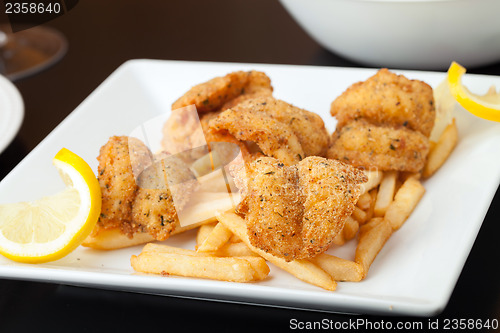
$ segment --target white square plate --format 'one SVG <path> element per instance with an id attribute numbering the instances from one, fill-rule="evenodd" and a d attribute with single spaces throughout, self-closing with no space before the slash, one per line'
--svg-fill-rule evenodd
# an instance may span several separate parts
<path id="1" fill-rule="evenodd" d="M 456 116 L 460 135 L 459 143 L 447 162 L 434 177 L 424 182 L 427 192 L 405 225 L 391 237 L 374 262 L 366 279 L 358 283 L 339 283 L 337 291 L 329 292 L 303 282 L 275 267 L 271 267 L 270 277 L 263 282 L 244 284 L 185 278 L 152 276 L 135 274 L 129 263 L 130 255 L 140 253 L 141 246 L 106 252 L 102 252 L 81 247 L 63 259 L 51 263 L 35 265 L 21 264 L 0 257 L 0 277 L 33 280 L 111 289 L 298 308 L 345 312 L 429 315 L 439 312 L 446 305 L 500 181 L 500 124 L 479 119 L 458 108 Z M 329 114 L 330 103 L 352 83 L 366 79 L 375 73 L 376 69 L 361 69 L 275 65 L 185 62 L 146 60 L 132 60 L 121 66 L 20 163 L 0 184 L 0 203 L 31 200 L 62 190 L 63 184 L 51 162 L 54 155 L 64 146 L 84 158 L 96 171 L 99 148 L 113 135 L 127 135 L 140 124 L 152 118 L 169 112 L 172 102 L 193 85 L 232 71 L 254 69 L 264 71 L 271 77 L 276 97 L 321 115 L 330 131 L 334 131 L 335 121 Z M 466 75 L 466 83 L 473 91 L 485 92 L 491 83 L 500 86 L 500 77 Z M 412 79 L 424 80 L 434 87 L 445 78 L 445 74 L 413 71 L 395 71 Z M 187 248 L 194 248 L 194 231 L 170 238 L 166 243 Z M 355 243 L 351 242 L 342 248 L 331 252 L 348 259 L 353 259 Z"/>

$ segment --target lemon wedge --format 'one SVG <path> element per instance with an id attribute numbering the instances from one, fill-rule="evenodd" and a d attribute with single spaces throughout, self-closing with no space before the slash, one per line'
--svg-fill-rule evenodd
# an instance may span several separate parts
<path id="1" fill-rule="evenodd" d="M 434 126 L 428 139 L 436 144 L 447 126 L 452 123 L 454 117 L 454 113 L 457 102 L 450 92 L 449 86 L 447 80 L 445 79 L 435 88 L 433 90 L 435 104 L 435 108 L 436 112 Z"/>
<path id="2" fill-rule="evenodd" d="M 78 247 L 90 233 L 98 220 L 101 208 L 101 193 L 98 181 L 89 165 L 80 157 L 63 147 L 53 159 L 53 163 L 58 170 L 67 188 L 56 194 L 35 201 L 6 204 L 0 205 L 0 254 L 14 261 L 32 263 L 40 263 L 60 259 Z"/>
<path id="3" fill-rule="evenodd" d="M 448 74 L 447 78 L 451 94 L 452 94 L 459 104 L 461 104 L 466 110 L 475 115 L 484 119 L 500 122 L 500 94 L 496 92 L 495 88 L 493 86 L 488 93 L 482 96 L 474 94 L 468 90 L 465 86 L 462 85 L 461 79 L 466 70 L 464 67 L 453 61 L 448 70 Z"/>

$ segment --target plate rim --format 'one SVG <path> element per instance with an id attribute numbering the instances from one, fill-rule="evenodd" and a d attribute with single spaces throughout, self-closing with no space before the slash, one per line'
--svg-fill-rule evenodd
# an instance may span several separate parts
<path id="1" fill-rule="evenodd" d="M 0 90 L 3 90 L 9 99 L 9 103 L 13 106 L 7 109 L 10 121 L 6 127 L 8 132 L 0 133 L 0 154 L 8 147 L 15 137 L 19 131 L 23 122 L 25 114 L 24 106 L 24 102 L 22 96 L 20 92 L 14 84 L 4 76 L 0 74 Z"/>

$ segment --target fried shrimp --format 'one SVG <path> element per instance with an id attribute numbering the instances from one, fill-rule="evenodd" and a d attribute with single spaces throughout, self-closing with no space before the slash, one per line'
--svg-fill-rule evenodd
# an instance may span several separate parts
<path id="1" fill-rule="evenodd" d="M 241 204 L 247 212 L 245 218 L 249 237 L 252 244 L 267 252 L 272 253 L 288 260 L 300 257 L 301 245 L 301 228 L 303 212 L 303 199 L 298 182 L 298 175 L 295 168 L 289 168 L 275 158 L 267 157 L 262 157 L 247 165 L 245 173 L 239 172 L 237 178 L 241 179 L 235 183 L 240 187 L 243 200 Z M 242 212 L 241 207 L 237 211 Z"/>
<path id="2" fill-rule="evenodd" d="M 320 157 L 308 157 L 295 165 L 288 167 L 278 160 L 270 157 L 263 157 L 235 171 L 235 183 L 240 188 L 243 199 L 237 212 L 245 215 L 249 239 L 254 246 L 287 260 L 310 258 L 327 250 L 334 238 L 342 229 L 346 219 L 351 215 L 361 192 L 360 184 L 367 180 L 363 172 L 339 161 L 331 160 Z"/>
<path id="3" fill-rule="evenodd" d="M 210 131 L 216 132 L 228 133 L 240 141 L 248 141 L 255 142 L 265 155 L 275 157 L 287 165 L 291 165 L 301 160 L 305 155 L 299 140 L 290 127 L 265 113 L 260 111 L 250 110 L 246 112 L 240 112 L 236 108 L 226 110 L 214 119 L 210 121 Z"/>
<path id="4" fill-rule="evenodd" d="M 381 170 L 392 170 L 414 172 L 420 172 L 424 166 L 426 157 L 429 151 L 429 141 L 424 135 L 419 132 L 403 128 L 396 129 L 388 126 L 376 126 L 363 121 L 351 121 L 332 135 L 332 145 L 328 151 L 327 157 L 333 159 L 338 159 L 358 167 L 377 168 Z"/>
<path id="5" fill-rule="evenodd" d="M 250 161 L 261 155 L 272 156 L 281 160 L 288 165 L 294 164 L 307 156 L 325 156 L 330 139 L 322 119 L 316 114 L 294 106 L 283 101 L 272 98 L 273 89 L 269 78 L 264 73 L 255 71 L 245 72 L 228 73 L 225 77 L 218 77 L 194 87 L 172 105 L 173 109 L 195 105 L 200 118 L 199 123 L 193 122 L 194 117 L 188 117 L 186 113 L 193 114 L 188 109 L 178 114 L 173 114 L 163 128 L 164 138 L 162 142 L 165 151 L 171 152 L 178 149 L 187 150 L 203 141 L 207 143 L 220 141 L 238 143 L 245 161 Z M 198 159 L 202 157 L 197 155 L 192 157 Z"/>
<path id="6" fill-rule="evenodd" d="M 137 189 L 131 160 L 136 160 L 137 169 L 151 163 L 152 157 L 149 149 L 138 140 L 123 136 L 114 136 L 100 149 L 100 153 L 97 159 L 99 161 L 98 170 L 98 180 L 101 188 L 102 196 L 102 207 L 100 217 L 98 223 L 99 227 L 105 229 L 119 227 L 126 233 L 130 232 L 131 224 L 131 210 Z M 131 157 L 129 144 L 135 147 Z"/>
<path id="7" fill-rule="evenodd" d="M 304 157 L 311 156 L 325 156 L 329 141 L 329 135 L 326 129 L 323 121 L 319 115 L 294 106 L 281 100 L 275 99 L 269 96 L 267 97 L 260 97 L 248 100 L 237 105 L 233 109 L 238 112 L 262 112 L 274 119 L 289 126 L 292 131 L 297 137 L 301 145 L 305 155 Z"/>
<path id="8" fill-rule="evenodd" d="M 273 90 L 269 77 L 261 72 L 252 71 L 250 75 L 248 83 L 241 95 L 227 102 L 222 106 L 221 111 L 232 108 L 241 103 L 248 100 L 261 97 L 271 97 Z"/>
<path id="9" fill-rule="evenodd" d="M 172 154 L 203 146 L 215 139 L 213 135 L 208 136 L 208 121 L 218 115 L 221 111 L 231 108 L 244 101 L 261 96 L 271 96 L 273 90 L 270 79 L 264 73 L 256 71 L 240 71 L 231 73 L 223 77 L 218 77 L 192 88 L 172 105 L 172 114 L 163 127 L 162 149 Z M 202 150 L 196 150 L 191 153 L 193 159 L 201 158 Z M 220 135 L 216 139 L 221 139 Z"/>
<path id="10" fill-rule="evenodd" d="M 223 112 L 210 120 L 208 133 L 209 137 L 217 133 L 228 133 L 240 141 L 254 142 L 264 155 L 277 158 L 289 166 L 308 156 L 325 156 L 329 141 L 329 136 L 322 120 L 319 116 L 313 113 L 299 108 L 280 100 L 269 97 L 260 97 L 245 101 Z"/>
<path id="11" fill-rule="evenodd" d="M 134 226 L 138 229 L 146 231 L 150 234 L 157 240 L 166 240 L 179 223 L 177 213 L 188 203 L 191 193 L 197 188 L 197 182 L 195 176 L 183 161 L 174 156 L 168 156 L 156 162 L 141 173 L 137 181 L 138 187 L 137 193 L 132 206 L 132 214 Z"/>
<path id="12" fill-rule="evenodd" d="M 338 161 L 325 159 L 320 157 L 309 157 L 297 164 L 300 184 L 304 197 L 304 212 L 302 230 L 302 256 L 307 259 L 327 250 L 333 239 L 343 228 L 345 221 L 352 213 L 361 193 L 361 184 L 367 181 L 365 174 L 360 170 Z"/>
<path id="13" fill-rule="evenodd" d="M 256 71 L 251 71 L 247 72 L 241 71 L 237 71 L 228 74 L 222 77 L 217 77 L 206 82 L 197 85 L 193 87 L 176 101 L 172 105 L 173 110 L 194 104 L 200 114 L 208 112 L 217 111 L 229 108 L 244 100 L 260 95 L 271 95 L 273 90 L 270 79 L 264 73 Z"/>
<path id="14" fill-rule="evenodd" d="M 331 114 L 336 117 L 338 121 L 337 128 L 341 128 L 352 120 L 363 119 L 375 125 L 389 125 L 395 128 L 405 127 L 419 132 L 428 137 L 434 125 L 435 115 L 435 108 L 432 88 L 427 84 L 421 81 L 408 79 L 402 75 L 397 75 L 386 69 L 381 69 L 376 74 L 365 81 L 353 84 L 331 104 Z"/>
<path id="15" fill-rule="evenodd" d="M 434 125 L 435 115 L 435 109 L 432 88 L 424 82 L 416 80 L 410 80 L 401 75 L 397 75 L 385 69 L 380 69 L 377 74 L 362 82 L 355 83 L 333 102 L 331 106 L 331 112 L 338 120 L 336 131 L 332 136 L 331 145 L 327 154 L 328 158 L 339 159 L 347 163 L 360 167 L 376 168 L 387 171 L 392 170 L 396 171 L 417 172 L 421 171 L 425 163 L 429 150 L 430 145 L 428 137 Z"/>
<path id="16" fill-rule="evenodd" d="M 95 232 L 99 232 L 99 229 L 109 229 L 118 228 L 131 238 L 135 232 L 144 231 L 148 232 L 156 238 L 161 240 L 166 239 L 178 224 L 176 209 L 181 209 L 187 202 L 196 185 L 195 177 L 191 171 L 180 159 L 170 156 L 159 161 L 154 161 L 153 156 L 148 148 L 139 140 L 131 137 L 121 136 L 110 137 L 108 142 L 101 148 L 99 157 L 98 176 L 102 194 L 102 205 L 101 214 Z"/>

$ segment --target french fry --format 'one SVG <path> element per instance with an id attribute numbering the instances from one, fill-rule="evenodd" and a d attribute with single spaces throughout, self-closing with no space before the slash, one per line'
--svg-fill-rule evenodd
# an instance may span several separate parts
<path id="1" fill-rule="evenodd" d="M 382 248 L 393 232 L 391 225 L 385 220 L 381 218 L 373 218 L 372 220 L 360 228 L 358 243 L 355 254 L 355 262 L 359 264 L 362 270 L 362 277 L 365 278 L 371 265 Z"/>
<path id="2" fill-rule="evenodd" d="M 131 264 L 134 270 L 145 273 L 151 273 L 165 275 L 175 275 L 188 277 L 205 278 L 225 281 L 238 282 L 247 282 L 254 281 L 261 276 L 261 272 L 257 273 L 250 261 L 242 258 L 224 257 L 200 256 L 195 256 L 167 253 L 149 253 L 147 252 L 131 257 Z M 256 256 L 251 258 L 258 259 Z"/>
<path id="3" fill-rule="evenodd" d="M 149 243 L 144 246 L 142 253 L 148 252 L 159 253 L 172 253 L 185 255 L 200 256 L 238 257 L 259 256 L 253 252 L 242 242 L 239 243 L 228 243 L 222 247 L 218 251 L 212 252 L 199 252 L 187 249 L 184 249 L 161 244 L 153 243 Z"/>
<path id="4" fill-rule="evenodd" d="M 367 221 L 366 220 L 367 215 L 366 212 L 359 208 L 360 207 L 355 206 L 352 215 L 352 217 L 356 220 L 361 224 L 362 224 Z"/>
<path id="5" fill-rule="evenodd" d="M 310 260 L 332 276 L 335 281 L 344 281 L 357 282 L 362 280 L 363 276 L 363 271 L 361 265 L 355 262 L 330 255 L 323 253 L 311 259 Z"/>
<path id="6" fill-rule="evenodd" d="M 387 209 L 392 201 L 393 201 L 398 173 L 395 171 L 386 171 L 379 187 L 374 209 L 374 215 L 378 217 L 384 216 Z"/>
<path id="7" fill-rule="evenodd" d="M 383 177 L 383 172 L 378 170 L 374 171 L 370 170 L 366 170 L 364 171 L 368 179 L 367 183 L 361 184 L 361 194 L 368 192 L 379 185 Z"/>
<path id="8" fill-rule="evenodd" d="M 228 229 L 222 224 L 218 223 L 211 232 L 197 249 L 198 252 L 210 252 L 216 251 L 221 247 L 228 242 L 232 235 L 232 232 Z"/>
<path id="9" fill-rule="evenodd" d="M 344 235 L 343 230 L 340 232 L 333 238 L 332 243 L 333 245 L 340 246 L 344 245 L 346 241 L 344 237 Z"/>
<path id="10" fill-rule="evenodd" d="M 127 235 L 123 234 L 119 228 L 113 228 L 111 229 L 102 229 L 97 232 L 97 234 L 88 236 L 82 244 L 82 246 L 100 250 L 110 250 L 123 248 L 147 243 L 156 240 L 148 233 L 135 233 L 131 239 Z M 183 227 L 177 225 L 171 235 L 178 234 L 195 228 L 206 223 L 210 223 L 215 221 L 215 217 L 201 222 Z"/>
<path id="11" fill-rule="evenodd" d="M 239 236 L 242 240 L 251 250 L 270 262 L 305 282 L 318 286 L 327 290 L 333 291 L 336 287 L 336 283 L 330 275 L 313 263 L 307 260 L 293 260 L 288 262 L 281 258 L 276 257 L 271 254 L 264 251 L 253 246 L 250 242 L 246 232 L 246 226 L 244 220 L 236 214 L 229 212 L 217 214 L 217 219 L 235 234 Z"/>
<path id="12" fill-rule="evenodd" d="M 417 205 L 425 192 L 424 186 L 417 180 L 413 178 L 409 178 L 401 187 L 396 194 L 394 200 L 389 206 L 384 217 L 387 221 L 392 226 L 393 230 L 399 229 L 409 216 Z"/>
<path id="13" fill-rule="evenodd" d="M 211 253 L 215 256 L 236 256 L 234 257 L 243 256 L 257 256 L 259 255 L 255 253 L 250 250 L 246 245 L 246 244 L 240 241 L 241 242 L 234 242 L 236 243 L 229 242 L 227 243 L 216 251 L 216 252 Z"/>
<path id="14" fill-rule="evenodd" d="M 423 170 L 422 175 L 424 178 L 428 178 L 434 174 L 444 163 L 447 159 L 455 147 L 458 141 L 458 131 L 456 125 L 455 119 L 453 119 L 453 122 L 446 127 L 435 146 L 431 149 L 428 155 L 426 163 Z"/>
<path id="15" fill-rule="evenodd" d="M 144 246 L 142 252 L 158 252 L 175 253 L 189 255 L 200 255 L 224 257 L 235 257 L 258 256 L 258 255 L 251 251 L 244 243 L 240 241 L 241 242 L 230 243 L 230 241 L 216 251 L 210 252 L 198 252 L 190 250 L 186 250 L 165 245 L 154 243 L 149 243 Z M 197 244 L 199 239 L 202 243 L 207 235 L 212 231 L 216 224 L 207 224 L 200 226 L 197 235 Z"/>
<path id="16" fill-rule="evenodd" d="M 344 227 L 342 230 L 343 238 L 345 242 L 354 238 L 359 229 L 359 222 L 351 217 L 347 217 Z"/>
<path id="17" fill-rule="evenodd" d="M 204 241 L 212 231 L 217 223 L 211 223 L 209 224 L 205 224 L 199 227 L 196 237 L 196 248 L 198 248 Z"/>
<path id="18" fill-rule="evenodd" d="M 253 269 L 254 273 L 254 281 L 259 281 L 264 279 L 268 276 L 270 271 L 269 267 L 264 259 L 260 257 L 256 256 L 243 256 L 239 257 L 232 257 L 234 258 L 243 259 L 250 263 Z"/>
<path id="19" fill-rule="evenodd" d="M 376 201 L 376 198 L 378 194 L 378 188 L 373 188 L 369 193 L 371 197 L 371 201 L 370 206 L 366 211 L 366 217 L 365 222 L 371 220 L 374 214 L 374 209 Z M 360 224 L 361 226 L 361 223 Z"/>
<path id="20" fill-rule="evenodd" d="M 228 189 L 235 190 L 237 189 L 232 178 L 233 177 L 224 177 L 223 172 L 219 169 L 204 175 L 198 178 L 198 181 L 200 186 L 198 191 L 203 192 L 222 192 L 227 193 Z"/>
<path id="21" fill-rule="evenodd" d="M 363 210 L 367 210 L 370 206 L 371 202 L 371 197 L 369 193 L 370 192 L 365 192 L 360 196 L 356 205 L 361 209 Z"/>
<path id="22" fill-rule="evenodd" d="M 242 241 L 241 240 L 237 235 L 233 234 L 229 241 L 229 242 L 233 243 L 237 243 Z"/>
<path id="23" fill-rule="evenodd" d="M 131 262 L 135 270 L 146 273 L 164 274 L 164 273 L 183 276 L 208 278 L 219 280 L 241 282 L 256 281 L 264 279 L 269 273 L 269 269 L 264 259 L 254 256 L 222 257 L 216 257 L 209 253 L 201 253 L 196 251 L 152 243 L 148 243 L 144 247 L 139 256 L 132 256 Z M 236 265 L 233 271 L 227 266 Z M 219 258 L 228 260 L 213 260 L 209 258 Z M 220 268 L 220 274 L 214 272 Z M 197 265 L 200 272 L 195 272 Z M 247 274 L 251 274 L 252 278 L 250 280 Z M 198 259 L 189 260 L 189 257 Z M 197 258 L 207 258 L 205 260 Z M 195 266 L 189 267 L 190 264 Z"/>
<path id="24" fill-rule="evenodd" d="M 161 244 L 153 243 L 147 243 L 143 248 L 141 252 L 142 253 L 148 253 L 157 254 L 161 253 L 174 254 L 194 256 L 209 256 L 209 254 L 200 254 L 193 250 L 185 249 Z"/>
<path id="25" fill-rule="evenodd" d="M 192 164 L 190 168 L 193 173 L 195 174 L 198 179 L 203 178 L 203 176 L 209 175 L 216 167 L 213 164 L 212 158 L 210 155 L 210 153 L 206 153 L 206 154 L 199 158 L 195 161 Z M 208 179 L 210 178 L 205 178 Z"/>
<path id="26" fill-rule="evenodd" d="M 203 192 L 197 191 L 192 195 L 188 204 L 178 213 L 179 221 L 182 226 L 188 226 L 191 224 L 196 224 L 200 221 L 205 221 L 214 222 L 215 211 L 222 211 L 233 210 L 240 201 L 240 197 L 239 193 L 215 192 Z"/>
<path id="27" fill-rule="evenodd" d="M 133 246 L 142 244 L 147 243 L 154 240 L 154 237 L 147 233 L 138 233 L 134 234 L 134 237 L 130 238 L 127 235 L 123 234 L 119 228 L 113 228 L 111 229 L 105 229 L 99 230 L 97 234 L 93 235 L 92 234 L 87 237 L 82 244 L 82 246 L 91 248 L 99 250 L 110 250 Z"/>

